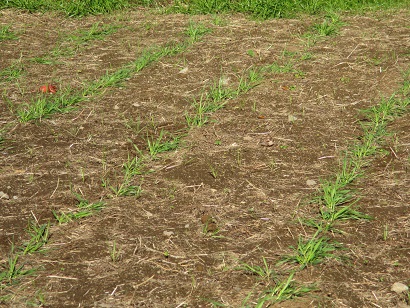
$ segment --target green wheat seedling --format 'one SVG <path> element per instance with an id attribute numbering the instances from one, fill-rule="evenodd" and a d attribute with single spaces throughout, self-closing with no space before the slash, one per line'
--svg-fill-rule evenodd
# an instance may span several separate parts
<path id="1" fill-rule="evenodd" d="M 306 267 L 311 264 L 313 265 L 321 263 L 327 259 L 331 258 L 336 259 L 340 258 L 333 254 L 333 252 L 342 247 L 337 243 L 330 243 L 328 238 L 318 235 L 323 231 L 318 229 L 312 238 L 305 238 L 299 235 L 298 243 L 297 247 L 291 246 L 290 248 L 295 251 L 293 255 L 287 255 L 283 257 L 281 261 L 278 262 L 278 265 L 285 263 L 294 263 L 299 264 L 301 269 Z"/>
<path id="2" fill-rule="evenodd" d="M 163 130 L 161 130 L 159 136 L 155 138 L 156 137 L 149 137 L 147 133 L 147 140 L 146 138 L 147 145 L 151 158 L 156 159 L 158 154 L 165 152 L 170 151 L 177 149 L 180 143 L 180 140 L 181 136 L 173 136 Z"/>
<path id="3" fill-rule="evenodd" d="M 219 104 L 223 101 L 231 98 L 234 96 L 235 92 L 231 89 L 225 86 L 225 81 L 223 77 L 222 77 L 212 85 L 206 93 L 206 101 L 209 102 L 207 108 L 206 112 L 214 112 L 224 107 L 224 104 Z"/>
<path id="4" fill-rule="evenodd" d="M 131 183 L 132 179 L 132 175 L 127 173 L 123 175 L 123 179 L 120 183 L 114 186 L 109 184 L 109 180 L 104 180 L 103 178 L 103 182 L 102 186 L 110 189 L 116 197 L 125 196 L 131 196 L 138 197 L 141 195 L 142 191 L 141 185 L 132 185 Z"/>
<path id="5" fill-rule="evenodd" d="M 125 120 L 124 126 L 128 129 L 132 131 L 135 135 L 139 135 L 145 128 L 144 126 L 141 126 L 142 121 L 141 120 L 139 117 L 135 120 L 131 118 L 127 119 L 124 115 L 124 122 Z"/>
<path id="6" fill-rule="evenodd" d="M 20 265 L 19 262 L 20 254 L 14 252 L 14 244 L 12 244 L 11 250 L 8 258 L 5 264 L 0 264 L 0 290 L 17 282 L 20 277 L 28 275 L 35 273 L 35 269 L 24 270 L 24 264 Z"/>
<path id="7" fill-rule="evenodd" d="M 35 63 L 47 65 L 52 65 L 63 64 L 63 62 L 55 59 L 50 58 L 48 55 L 44 55 L 46 56 L 36 57 L 30 58 L 29 61 Z"/>
<path id="8" fill-rule="evenodd" d="M 12 31 L 11 30 L 10 31 L 11 25 L 6 25 L 4 26 L 0 26 L 0 41 L 9 40 L 14 40 L 18 39 L 17 35 Z"/>
<path id="9" fill-rule="evenodd" d="M 220 78 L 211 85 L 210 88 L 202 93 L 199 99 L 195 99 L 191 105 L 194 112 L 185 112 L 185 117 L 188 127 L 200 127 L 208 123 L 210 115 L 220 109 L 224 108 L 228 100 L 236 97 L 248 91 L 257 85 L 264 78 L 259 69 L 250 69 L 247 76 L 242 76 L 237 87 L 230 88 L 225 85 L 225 81 L 223 77 Z"/>
<path id="10" fill-rule="evenodd" d="M 25 302 L 26 307 L 44 307 L 45 305 L 45 297 L 41 289 L 38 289 L 32 297 Z M 1 298 L 0 301 L 1 303 Z"/>
<path id="11" fill-rule="evenodd" d="M 234 93 L 233 97 L 236 97 L 244 93 L 246 93 L 253 88 L 260 84 L 260 82 L 264 79 L 263 70 L 264 69 L 254 68 L 253 68 L 248 70 L 247 75 L 241 77 L 237 88 L 233 93 Z"/>
<path id="12" fill-rule="evenodd" d="M 53 215 L 60 225 L 62 224 L 87 217 L 92 215 L 96 212 L 100 211 L 104 208 L 105 204 L 103 201 L 100 201 L 95 203 L 91 203 L 78 194 L 74 193 L 75 196 L 78 202 L 76 206 L 76 209 L 69 212 L 65 212 L 61 211 L 59 213 L 53 210 Z"/>
<path id="13" fill-rule="evenodd" d="M 113 72 L 108 72 L 97 80 L 84 87 L 82 91 L 82 97 L 92 96 L 90 97 L 95 96 L 101 94 L 106 88 L 111 87 L 116 87 L 120 86 L 123 82 L 131 77 L 135 70 L 133 64 L 128 64 L 118 69 Z M 145 67 L 148 63 L 147 61 L 144 66 Z"/>
<path id="14" fill-rule="evenodd" d="M 266 260 L 266 258 L 262 257 L 263 261 L 263 266 L 255 265 L 250 265 L 246 263 L 242 262 L 240 266 L 233 268 L 236 270 L 245 271 L 243 272 L 248 273 L 254 275 L 255 275 L 268 282 L 270 282 L 275 276 L 276 278 L 276 273 L 268 264 Z"/>
<path id="15" fill-rule="evenodd" d="M 211 29 L 207 28 L 204 24 L 200 23 L 197 23 L 190 21 L 187 29 L 184 33 L 190 37 L 190 43 L 192 43 L 200 41 L 202 37 L 206 34 L 211 32 Z"/>
<path id="16" fill-rule="evenodd" d="M 357 165 L 356 163 L 349 159 L 349 153 L 346 153 L 344 158 L 342 161 L 341 165 L 341 169 L 336 175 L 336 182 L 338 186 L 345 186 L 352 183 L 353 182 L 358 178 L 363 175 L 363 173 Z"/>
<path id="17" fill-rule="evenodd" d="M 362 110 L 362 112 L 366 117 L 369 121 L 367 126 L 371 126 L 376 133 L 378 127 L 383 127 L 397 117 L 403 115 L 407 110 L 409 103 L 409 99 L 402 99 L 396 98 L 397 94 L 393 94 L 389 99 L 384 99 L 377 105 L 367 109 Z"/>
<path id="18" fill-rule="evenodd" d="M 109 252 L 110 254 L 110 258 L 112 262 L 117 262 L 119 260 L 121 252 L 117 248 L 116 241 L 114 240 L 112 244 L 111 248 Z"/>
<path id="19" fill-rule="evenodd" d="M 77 93 L 69 88 L 62 90 L 57 94 L 52 95 L 40 94 L 36 97 L 29 103 L 22 104 L 17 110 L 17 115 L 21 123 L 25 123 L 34 120 L 39 120 L 50 117 L 52 114 L 59 113 L 64 113 L 69 112 L 76 109 L 76 105 L 86 100 L 87 98 Z"/>
<path id="20" fill-rule="evenodd" d="M 139 197 L 142 192 L 141 185 L 132 185 L 131 183 L 133 179 L 136 175 L 141 175 L 146 173 L 148 171 L 142 170 L 145 166 L 144 161 L 145 163 L 146 158 L 138 148 L 131 140 L 129 140 L 133 146 L 137 153 L 135 156 L 128 154 L 128 158 L 126 162 L 124 162 L 122 166 L 123 172 L 123 179 L 119 184 L 115 185 L 110 185 L 109 179 L 102 179 L 102 186 L 111 190 L 116 197 L 123 196 L 132 196 Z"/>
<path id="21" fill-rule="evenodd" d="M 207 107 L 208 103 L 205 99 L 205 95 L 201 95 L 200 99 L 198 100 L 194 99 L 192 106 L 195 112 L 193 115 L 192 115 L 187 112 L 185 112 L 185 117 L 188 127 L 192 128 L 193 127 L 200 127 L 208 123 L 209 119 L 208 109 Z"/>
<path id="22" fill-rule="evenodd" d="M 389 237 L 389 231 L 388 224 L 385 224 L 384 228 L 383 229 L 383 235 L 382 237 L 384 241 L 388 241 L 387 240 Z"/>
<path id="23" fill-rule="evenodd" d="M 357 165 L 358 168 L 365 166 L 369 157 L 379 153 L 380 146 L 383 144 L 384 140 L 388 135 L 387 130 L 387 126 L 392 120 L 406 112 L 407 108 L 410 103 L 410 100 L 396 98 L 395 94 L 388 99 L 383 99 L 379 104 L 368 109 L 363 110 L 362 112 L 366 117 L 367 121 L 362 121 L 361 125 L 364 132 L 358 143 L 357 141 L 350 150 L 352 158 L 352 162 Z"/>
<path id="24" fill-rule="evenodd" d="M 270 306 L 270 304 L 276 303 L 293 299 L 294 298 L 302 296 L 307 293 L 315 290 L 315 286 L 300 286 L 295 284 L 293 279 L 294 273 L 291 273 L 287 279 L 281 281 L 277 280 L 274 282 L 276 283 L 275 287 L 269 289 L 264 291 L 264 295 L 260 297 L 254 307 L 257 308 L 261 308 Z"/>
<path id="25" fill-rule="evenodd" d="M 214 179 L 216 179 L 218 176 L 218 172 L 216 168 L 214 166 L 210 165 L 209 166 L 210 171 L 209 172 Z"/>
<path id="26" fill-rule="evenodd" d="M 362 219 L 371 219 L 370 216 L 360 212 L 355 209 L 354 206 L 359 200 L 354 196 L 352 191 L 345 186 L 348 184 L 340 183 L 336 180 L 337 181 L 329 181 L 327 180 L 323 181 L 321 186 L 322 194 L 320 198 L 322 205 L 320 209 L 321 218 L 325 221 L 327 228 L 331 228 L 335 221 L 339 220 Z"/>
<path id="27" fill-rule="evenodd" d="M 128 158 L 126 162 L 122 165 L 124 172 L 124 173 L 128 175 L 127 177 L 132 177 L 136 175 L 140 175 L 144 174 L 143 167 L 144 169 L 144 162 L 145 158 L 142 156 L 132 156 L 128 153 Z"/>
<path id="28" fill-rule="evenodd" d="M 207 298 L 201 298 L 201 300 L 205 301 L 211 304 L 213 308 L 220 307 L 228 307 L 228 306 L 216 300 L 211 299 Z"/>
<path id="29" fill-rule="evenodd" d="M 43 246 L 48 242 L 49 238 L 49 234 L 50 224 L 49 222 L 45 224 L 40 225 L 36 222 L 34 221 L 30 221 L 28 227 L 28 234 L 30 235 L 30 239 L 22 245 L 21 249 L 23 250 L 22 254 L 24 255 L 33 253 L 38 251 L 42 251 Z"/>

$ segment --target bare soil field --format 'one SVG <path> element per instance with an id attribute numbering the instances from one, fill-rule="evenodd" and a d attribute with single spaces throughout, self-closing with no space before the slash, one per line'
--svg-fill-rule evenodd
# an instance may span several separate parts
<path id="1" fill-rule="evenodd" d="M 318 215 L 321 206 L 315 200 L 324 179 L 332 178 L 341 164 L 345 151 L 362 137 L 363 109 L 369 108 L 392 96 L 407 82 L 404 72 L 409 70 L 410 50 L 409 11 L 376 12 L 360 15 L 345 13 L 334 23 L 336 31 L 318 32 L 325 16 L 257 21 L 239 15 L 191 16 L 176 14 L 161 15 L 144 9 L 70 20 L 54 13 L 32 14 L 14 10 L 0 10 L 0 26 L 9 25 L 16 38 L 0 40 L 0 192 L 0 263 L 6 273 L 16 250 L 29 239 L 28 225 L 50 223 L 48 240 L 39 252 L 20 254 L 17 265 L 35 272 L 3 280 L 0 290 L 0 307 L 299 307 L 410 307 L 410 293 L 391 291 L 394 283 L 410 284 L 410 117 L 407 112 L 391 121 L 385 139 L 351 187 L 360 200 L 354 205 L 371 219 L 342 220 L 327 237 L 340 244 L 334 255 L 302 268 L 297 264 L 279 261 L 292 254 L 300 239 L 315 233 L 304 221 Z M 22 120 L 22 116 L 36 100 L 57 98 L 81 93 L 79 101 L 34 119 Z M 88 87 L 104 76 L 111 76 L 143 55 L 163 50 L 165 46 L 177 46 L 175 50 L 151 57 L 144 67 L 129 74 L 119 83 Z M 289 281 L 290 298 L 277 297 L 262 303 L 259 299 Z M 217 106 L 199 113 L 209 96 Z M 79 205 L 97 205 L 81 218 Z M 51 91 L 40 92 L 40 85 L 55 85 Z M 18 68 L 19 75 L 11 78 L 8 68 Z"/>

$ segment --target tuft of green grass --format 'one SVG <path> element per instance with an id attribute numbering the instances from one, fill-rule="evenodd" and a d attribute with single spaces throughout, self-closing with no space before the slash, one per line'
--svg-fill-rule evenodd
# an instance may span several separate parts
<path id="1" fill-rule="evenodd" d="M 334 13 L 330 13 L 332 14 L 327 14 L 322 22 L 322 23 L 314 25 L 312 28 L 319 36 L 329 36 L 337 34 L 340 28 L 340 27 L 344 25 L 344 23 L 340 21 L 340 16 Z"/>
<path id="2" fill-rule="evenodd" d="M 0 41 L 10 40 L 14 40 L 18 39 L 18 37 L 14 32 L 10 30 L 11 26 L 12 25 L 3 25 L 5 26 L 0 26 Z"/>
<path id="3" fill-rule="evenodd" d="M 14 81 L 18 79 L 23 75 L 24 71 L 24 66 L 21 61 L 22 60 L 17 60 L 12 63 L 9 67 L 7 67 L 0 71 L 0 82 L 7 82 Z"/>
<path id="4" fill-rule="evenodd" d="M 185 32 L 190 38 L 190 43 L 193 43 L 201 40 L 202 37 L 206 34 L 211 32 L 212 30 L 206 27 L 204 24 L 200 23 L 196 23 L 192 21 L 190 21 L 188 27 L 188 28 Z"/>

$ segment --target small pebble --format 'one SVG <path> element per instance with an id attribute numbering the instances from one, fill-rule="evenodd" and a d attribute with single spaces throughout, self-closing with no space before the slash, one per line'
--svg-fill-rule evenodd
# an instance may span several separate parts
<path id="1" fill-rule="evenodd" d="M 404 293 L 408 291 L 409 289 L 410 288 L 406 285 L 402 283 L 398 282 L 397 282 L 392 285 L 391 290 L 392 291 L 398 294 Z"/>
<path id="2" fill-rule="evenodd" d="M 172 231 L 164 231 L 163 234 L 164 235 L 168 237 L 172 236 L 173 234 L 174 236 L 174 232 Z"/>
<path id="3" fill-rule="evenodd" d="M 315 186 L 317 184 L 316 181 L 312 180 L 307 180 L 306 183 L 306 185 L 311 186 Z"/>
<path id="4" fill-rule="evenodd" d="M 288 122 L 293 122 L 297 120 L 299 119 L 297 117 L 292 115 L 288 115 Z"/>
<path id="5" fill-rule="evenodd" d="M 9 199 L 9 195 L 5 193 L 2 191 L 0 191 L 0 199 Z"/>

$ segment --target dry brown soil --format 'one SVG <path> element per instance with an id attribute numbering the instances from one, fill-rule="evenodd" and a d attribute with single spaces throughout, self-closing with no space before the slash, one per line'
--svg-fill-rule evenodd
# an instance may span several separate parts
<path id="1" fill-rule="evenodd" d="M 34 275 L 23 277 L 18 284 L 0 290 L 0 296 L 10 296 L 0 304 L 6 307 L 26 307 L 29 301 L 44 307 L 212 307 L 217 302 L 230 307 L 252 306 L 263 291 L 275 284 L 235 268 L 242 263 L 262 266 L 264 257 L 278 279 L 284 279 L 297 265 L 275 265 L 283 256 L 292 252 L 289 246 L 296 245 L 299 235 L 311 234 L 315 231 L 299 223 L 298 218 L 316 217 L 319 208 L 311 201 L 319 187 L 320 179 L 330 178 L 338 169 L 343 151 L 360 137 L 359 110 L 376 104 L 402 86 L 402 72 L 410 67 L 409 12 L 375 12 L 363 15 L 341 14 L 343 25 L 337 35 L 320 38 L 310 45 L 305 35 L 323 18 L 305 17 L 293 20 L 252 21 L 242 16 L 206 16 L 160 15 L 144 10 L 78 19 L 69 19 L 50 13 L 37 15 L 6 9 L 0 12 L 0 25 L 11 24 L 19 39 L 0 41 L 0 71 L 19 60 L 24 66 L 24 75 L 16 81 L 1 80 L 0 122 L 4 132 L 0 155 L 0 190 L 9 196 L 0 200 L 0 261 L 6 262 L 13 241 L 18 246 L 28 238 L 26 228 L 29 220 L 52 223 L 47 251 L 22 257 L 26 268 L 39 268 Z M 339 261 L 333 259 L 297 272 L 294 278 L 298 285 L 315 285 L 317 289 L 298 299 L 277 303 L 272 307 L 405 307 L 407 299 L 389 290 L 394 282 L 410 283 L 410 224 L 409 220 L 410 116 L 406 114 L 392 123 L 383 154 L 375 157 L 355 187 L 360 195 L 361 211 L 374 217 L 372 221 L 349 221 L 338 226 L 346 233 L 331 235 L 346 248 L 338 253 L 345 257 Z M 108 88 L 100 95 L 80 104 L 76 110 L 23 124 L 16 118 L 16 108 L 36 96 L 38 87 L 46 82 L 56 84 L 58 92 L 69 86 L 75 89 L 135 59 L 144 48 L 185 40 L 189 21 L 200 22 L 213 31 L 181 53 L 151 64 L 118 87 Z M 234 87 L 249 68 L 276 63 L 292 62 L 297 72 L 267 74 L 261 83 L 248 92 L 226 102 L 225 108 L 212 113 L 210 122 L 202 127 L 188 129 L 184 116 L 193 101 L 222 76 L 227 87 Z M 129 156 L 136 155 L 132 142 L 148 156 L 146 136 L 157 136 L 162 129 L 174 134 L 184 134 L 177 150 L 159 154 L 157 159 L 145 159 L 145 173 L 134 177 L 131 184 L 142 186 L 142 196 L 114 196 L 109 188 L 101 186 L 104 178 L 112 185 L 120 184 L 123 177 L 122 166 Z M 88 29 L 97 22 L 120 25 L 116 33 L 81 46 L 68 56 L 60 55 L 54 65 L 40 64 L 30 59 L 47 55 L 57 46 L 72 44 L 63 38 L 80 29 Z M 74 210 L 76 203 L 73 191 L 91 202 L 105 201 L 105 208 L 93 216 L 59 225 L 51 212 Z M 115 260 L 111 257 L 114 243 L 118 252 Z M 307 180 L 314 180 L 317 185 L 308 185 Z M 382 239 L 386 227 L 389 235 Z"/>

